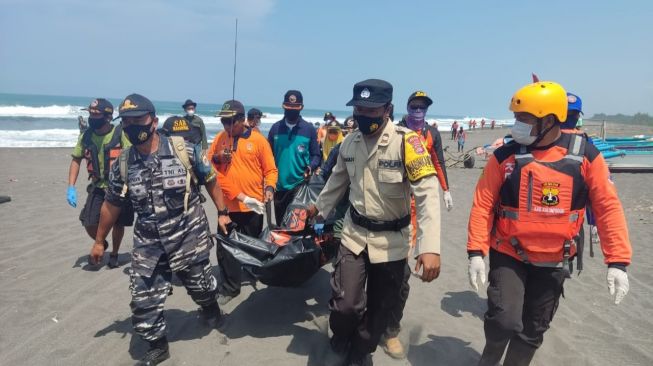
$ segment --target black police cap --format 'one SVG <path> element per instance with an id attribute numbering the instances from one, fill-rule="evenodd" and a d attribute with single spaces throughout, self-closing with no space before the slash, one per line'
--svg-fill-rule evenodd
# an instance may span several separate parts
<path id="1" fill-rule="evenodd" d="M 350 106 L 357 106 L 374 108 L 383 106 L 392 101 L 393 88 L 391 84 L 383 80 L 377 79 L 368 79 L 355 84 L 353 88 L 353 98 L 345 105 Z"/>

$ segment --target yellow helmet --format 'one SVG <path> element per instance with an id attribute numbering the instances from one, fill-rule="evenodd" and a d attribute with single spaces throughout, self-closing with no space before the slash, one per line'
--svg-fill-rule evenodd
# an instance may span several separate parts
<path id="1" fill-rule="evenodd" d="M 566 92 L 560 84 L 553 82 L 544 81 L 542 82 L 536 82 L 525 86 L 518 90 L 513 96 L 510 103 L 510 110 L 514 112 L 524 112 L 529 113 L 539 118 L 552 114 L 556 116 L 559 122 L 563 123 L 567 118 L 568 101 Z"/>

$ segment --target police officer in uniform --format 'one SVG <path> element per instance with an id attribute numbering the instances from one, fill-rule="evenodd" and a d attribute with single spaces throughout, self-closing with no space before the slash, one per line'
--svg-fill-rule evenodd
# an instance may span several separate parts
<path id="1" fill-rule="evenodd" d="M 201 144 L 202 150 L 208 150 L 208 146 L 205 126 L 203 120 L 195 114 L 197 104 L 190 99 L 188 99 L 182 106 L 186 114 L 182 117 L 178 116 L 172 116 L 165 120 L 161 131 L 164 135 L 169 136 L 178 135 L 182 137 L 193 144 Z"/>
<path id="2" fill-rule="evenodd" d="M 173 143 L 171 138 L 161 137 L 156 131 L 157 120 L 153 104 L 146 98 L 136 93 L 126 97 L 118 109 L 124 130 L 133 146 L 129 150 L 125 150 L 111 170 L 106 198 L 101 210 L 100 223 L 95 243 L 91 251 L 91 259 L 97 262 L 104 252 L 103 242 L 109 230 L 120 214 L 123 203 L 129 199 L 138 215 L 135 227 L 130 278 L 132 321 L 136 333 L 150 343 L 150 349 L 137 365 L 156 365 L 169 357 L 165 321 L 163 315 L 163 305 L 171 287 L 171 277 L 173 271 L 184 285 L 194 302 L 201 306 L 201 314 L 210 325 L 217 326 L 222 316 L 216 298 L 217 281 L 212 273 L 209 257 L 211 245 L 209 223 L 200 201 L 198 184 L 204 185 L 219 211 L 218 225 L 226 234 L 226 225 L 230 222 L 221 191 L 215 179 L 215 172 L 199 146 L 182 141 Z"/>
<path id="3" fill-rule="evenodd" d="M 439 196 L 436 173 L 428 153 L 419 136 L 413 131 L 393 125 L 389 118 L 393 87 L 387 81 L 370 79 L 356 84 L 353 89 L 353 99 L 346 105 L 354 107 L 354 117 L 360 129 L 348 135 L 341 145 L 336 165 L 315 205 L 310 207 L 309 216 L 317 215 L 316 222 L 321 222 L 339 202 L 349 188 L 350 207 L 343 224 L 342 239 L 331 280 L 332 290 L 330 324 L 332 330 L 331 347 L 340 357 L 346 357 L 347 365 L 372 365 L 371 357 L 387 325 L 389 312 L 400 299 L 400 289 L 405 271 L 410 269 L 406 264 L 409 249 L 410 231 L 410 197 L 413 192 L 416 203 L 418 224 L 416 273 L 423 269 L 420 278 L 427 283 L 438 277 L 440 269 L 440 233 Z"/>

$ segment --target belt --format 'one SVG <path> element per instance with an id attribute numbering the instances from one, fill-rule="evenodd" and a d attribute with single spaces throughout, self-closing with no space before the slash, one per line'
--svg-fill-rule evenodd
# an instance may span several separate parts
<path id="1" fill-rule="evenodd" d="M 401 218 L 396 220 L 388 221 L 376 220 L 368 218 L 362 215 L 353 208 L 353 206 L 350 206 L 350 212 L 353 223 L 357 225 L 365 228 L 368 230 L 377 232 L 386 231 L 400 231 L 409 225 L 411 221 L 410 215 L 407 215 Z"/>

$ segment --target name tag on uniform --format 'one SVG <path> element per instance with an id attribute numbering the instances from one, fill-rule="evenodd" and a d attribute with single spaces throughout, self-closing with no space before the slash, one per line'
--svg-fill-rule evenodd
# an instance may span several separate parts
<path id="1" fill-rule="evenodd" d="M 186 170 L 182 164 L 181 164 L 180 160 L 176 158 L 170 159 L 161 159 L 162 173 L 163 183 L 164 189 L 177 188 L 181 187 L 185 187 L 186 183 Z"/>
<path id="2" fill-rule="evenodd" d="M 139 184 L 143 182 L 142 176 L 139 175 L 129 176 L 129 183 L 132 184 Z"/>

